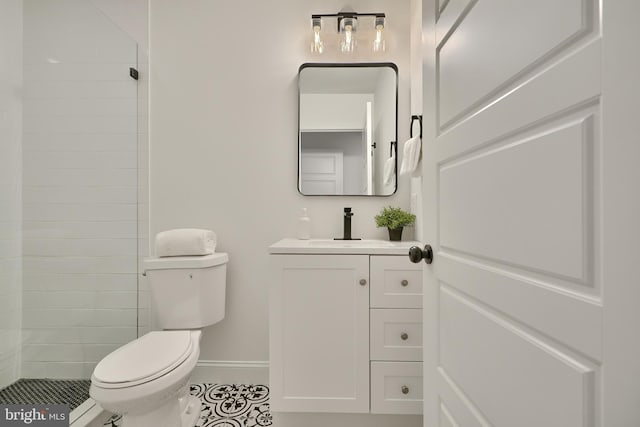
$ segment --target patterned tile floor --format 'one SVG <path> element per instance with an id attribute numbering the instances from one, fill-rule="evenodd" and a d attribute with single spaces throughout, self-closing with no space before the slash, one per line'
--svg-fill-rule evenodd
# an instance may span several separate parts
<path id="1" fill-rule="evenodd" d="M 269 409 L 269 390 L 267 386 L 260 385 L 202 384 L 191 384 L 191 394 L 200 398 L 203 405 L 196 427 L 259 427 L 272 425 L 272 419 Z M 121 427 L 121 417 L 115 416 L 103 426 Z"/>

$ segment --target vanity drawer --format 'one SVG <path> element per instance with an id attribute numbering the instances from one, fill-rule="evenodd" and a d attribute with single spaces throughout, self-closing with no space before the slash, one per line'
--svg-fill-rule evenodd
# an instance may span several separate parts
<path id="1" fill-rule="evenodd" d="M 411 263 L 407 256 L 371 256 L 370 259 L 370 303 L 372 308 L 422 308 L 422 264 L 415 264 Z"/>
<path id="2" fill-rule="evenodd" d="M 371 360 L 422 361 L 422 309 L 370 309 L 370 356 Z"/>
<path id="3" fill-rule="evenodd" d="M 422 414 L 423 400 L 423 389 L 422 362 L 371 362 L 371 413 L 380 414 Z"/>

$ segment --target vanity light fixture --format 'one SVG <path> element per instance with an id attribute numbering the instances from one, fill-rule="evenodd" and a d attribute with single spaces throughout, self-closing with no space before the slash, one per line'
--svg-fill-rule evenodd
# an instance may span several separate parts
<path id="1" fill-rule="evenodd" d="M 320 35 L 322 27 L 322 20 L 333 18 L 337 19 L 337 32 L 340 37 L 338 49 L 341 53 L 350 54 L 354 52 L 357 44 L 355 34 L 358 27 L 358 18 L 363 17 L 373 17 L 373 28 L 375 31 L 375 36 L 371 46 L 373 53 L 380 53 L 386 51 L 386 46 L 383 31 L 385 25 L 386 15 L 383 13 L 360 13 L 348 11 L 342 11 L 335 14 L 316 14 L 312 15 L 312 22 L 313 36 L 311 44 L 311 52 L 317 54 L 322 54 L 324 50 L 324 43 Z"/>

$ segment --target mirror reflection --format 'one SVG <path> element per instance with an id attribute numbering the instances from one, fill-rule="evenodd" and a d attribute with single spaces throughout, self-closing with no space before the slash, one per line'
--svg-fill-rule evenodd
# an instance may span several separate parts
<path id="1" fill-rule="evenodd" d="M 371 64 L 303 64 L 299 71 L 299 139 L 298 148 L 299 160 L 298 189 L 302 195 L 352 195 L 387 196 L 396 192 L 397 146 L 397 67 L 391 63 L 375 63 Z"/>

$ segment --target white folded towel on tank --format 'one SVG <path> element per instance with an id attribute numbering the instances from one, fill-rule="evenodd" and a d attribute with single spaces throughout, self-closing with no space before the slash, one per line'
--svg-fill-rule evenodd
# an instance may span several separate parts
<path id="1" fill-rule="evenodd" d="M 399 173 L 401 175 L 412 173 L 416 170 L 418 163 L 420 159 L 421 149 L 421 140 L 419 136 L 415 136 L 405 142 L 403 152 L 403 157 Z"/>
<path id="2" fill-rule="evenodd" d="M 211 254 L 215 252 L 217 237 L 213 231 L 202 229 L 193 229 L 186 228 L 182 229 L 174 229 L 161 232 L 156 235 L 155 242 L 156 257 L 185 256 L 198 256 Z"/>

